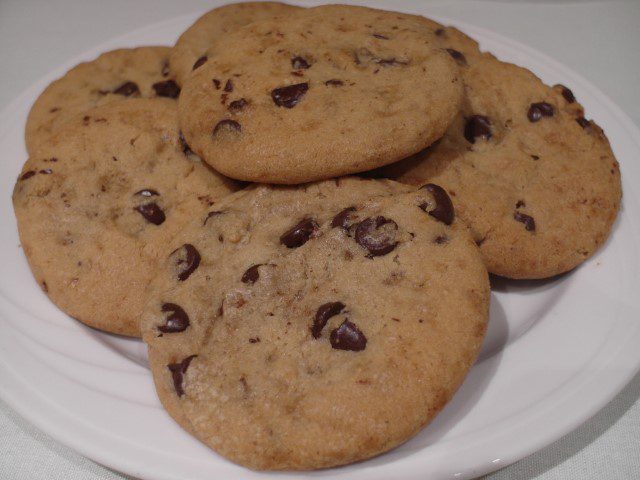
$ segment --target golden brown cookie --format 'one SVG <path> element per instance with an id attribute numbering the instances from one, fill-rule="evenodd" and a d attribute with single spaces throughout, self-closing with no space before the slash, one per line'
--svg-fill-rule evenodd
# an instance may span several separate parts
<path id="1" fill-rule="evenodd" d="M 469 225 L 490 272 L 512 278 L 545 278 L 570 270 L 589 258 L 607 238 L 620 206 L 621 186 L 619 167 L 604 133 L 594 122 L 585 119 L 583 109 L 570 90 L 562 86 L 548 87 L 528 70 L 499 60 L 490 54 L 480 52 L 475 41 L 453 28 L 437 28 L 438 35 L 462 67 L 465 98 L 461 111 L 442 139 L 434 146 L 406 160 L 387 167 L 377 174 L 415 185 L 433 182 L 443 186 L 450 194 L 460 219 Z"/>
<path id="2" fill-rule="evenodd" d="M 466 227 L 457 223 L 448 195 L 435 185 L 419 190 L 395 182 L 344 178 L 295 187 L 254 186 L 225 198 L 188 227 L 164 249 L 164 261 L 152 286 L 143 318 L 143 339 L 148 343 L 150 362 L 160 400 L 175 420 L 204 443 L 231 460 L 253 469 L 314 469 L 350 463 L 387 451 L 414 435 L 436 415 L 456 391 L 475 359 L 486 328 L 489 300 L 487 272 Z"/>
<path id="3" fill-rule="evenodd" d="M 168 66 L 169 47 L 159 46 L 112 50 L 101 55 L 93 61 L 81 63 L 69 71 L 61 78 L 51 83 L 36 100 L 29 114 L 25 132 L 27 150 L 31 155 L 39 143 L 61 128 L 66 121 L 96 106 L 125 99 L 144 97 L 158 97 L 177 98 L 181 90 L 171 77 Z"/>
<path id="4" fill-rule="evenodd" d="M 277 2 L 241 2 L 221 6 L 211 10 L 202 16 L 180 36 L 170 54 L 170 69 L 176 78 L 176 82 L 180 85 L 184 84 L 193 70 L 204 64 L 213 53 L 212 46 L 219 40 L 232 33 L 239 28 L 257 20 L 286 15 L 299 9 L 298 7 Z"/>
<path id="5" fill-rule="evenodd" d="M 36 280 L 53 301 L 68 314 L 89 325 L 107 331 L 127 335 L 139 335 L 139 319 L 145 299 L 144 292 L 152 276 L 158 256 L 173 236 L 192 218 L 211 206 L 220 198 L 237 189 L 235 183 L 214 172 L 191 153 L 179 137 L 175 102 L 167 99 L 138 99 L 97 107 L 72 120 L 45 141 L 25 164 L 14 189 L 13 200 L 22 245 Z"/>
<path id="6" fill-rule="evenodd" d="M 367 170 L 399 160 L 428 146 L 443 134 L 458 110 L 462 92 L 457 63 L 441 46 L 434 32 L 413 16 L 361 7 L 330 5 L 300 11 L 281 19 L 254 22 L 221 40 L 215 45 L 216 55 L 195 71 L 184 86 L 179 102 L 180 124 L 187 140 L 196 153 L 220 172 L 237 179 L 283 184 L 295 184 Z"/>

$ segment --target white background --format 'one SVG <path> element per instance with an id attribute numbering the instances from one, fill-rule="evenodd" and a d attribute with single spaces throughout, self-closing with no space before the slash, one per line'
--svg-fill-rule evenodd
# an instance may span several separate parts
<path id="1" fill-rule="evenodd" d="M 591 81 L 608 95 L 640 126 L 640 1 L 510 1 L 456 0 L 444 2 L 425 1 L 432 14 L 461 20 L 503 34 L 552 56 Z M 0 111 L 33 82 L 68 59 L 110 38 L 149 24 L 187 13 L 206 10 L 210 5 L 206 0 L 159 1 L 155 0 L 112 0 L 92 1 L 70 0 L 0 0 Z M 605 408 L 580 428 L 541 451 L 486 478 L 491 479 L 628 479 L 640 477 L 640 374 Z M 0 480 L 119 479 L 126 478 L 87 460 L 36 430 L 0 401 Z M 0 192 L 5 197 L 11 192 Z"/>

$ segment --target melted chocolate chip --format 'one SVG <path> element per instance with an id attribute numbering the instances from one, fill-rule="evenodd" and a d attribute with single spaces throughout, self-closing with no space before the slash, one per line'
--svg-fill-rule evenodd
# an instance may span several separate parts
<path id="1" fill-rule="evenodd" d="M 243 110 L 246 105 L 248 105 L 248 101 L 247 101 L 243 98 L 241 98 L 241 99 L 233 101 L 229 104 L 228 109 L 231 112 L 235 113 L 240 111 Z"/>
<path id="2" fill-rule="evenodd" d="M 263 264 L 257 264 L 248 268 L 244 273 L 241 278 L 241 282 L 247 284 L 254 284 L 259 278 L 259 268 Z"/>
<path id="3" fill-rule="evenodd" d="M 576 119 L 576 122 L 584 129 L 585 129 L 591 125 L 591 122 L 585 118 L 584 117 L 580 117 Z"/>
<path id="4" fill-rule="evenodd" d="M 433 184 L 427 184 L 420 188 L 431 192 L 435 202 L 435 207 L 430 210 L 427 209 L 430 207 L 429 203 L 422 203 L 419 207 L 437 220 L 450 226 L 454 219 L 454 208 L 450 198 L 446 191 L 440 186 Z"/>
<path id="5" fill-rule="evenodd" d="M 473 115 L 467 119 L 464 131 L 464 136 L 466 140 L 473 144 L 477 138 L 488 140 L 492 137 L 491 127 L 491 123 L 488 117 L 481 115 Z"/>
<path id="6" fill-rule="evenodd" d="M 152 87 L 156 93 L 156 95 L 161 97 L 176 98 L 180 95 L 180 88 L 175 81 L 171 80 L 165 80 L 167 81 L 158 82 L 152 85 Z"/>
<path id="7" fill-rule="evenodd" d="M 436 36 L 443 36 L 445 34 L 445 30 L 443 28 L 439 28 L 434 31 L 434 32 Z"/>
<path id="8" fill-rule="evenodd" d="M 319 227 L 315 220 L 311 218 L 305 218 L 283 234 L 280 238 L 280 242 L 288 248 L 297 248 L 305 244 L 311 237 Z"/>
<path id="9" fill-rule="evenodd" d="M 518 211 L 516 211 L 513 218 L 517 221 L 520 222 L 524 224 L 526 230 L 529 231 L 533 232 L 536 228 L 534 219 L 530 216 L 522 213 Z"/>
<path id="10" fill-rule="evenodd" d="M 449 238 L 445 235 L 439 235 L 435 237 L 434 242 L 437 244 L 445 244 L 449 242 Z"/>
<path id="11" fill-rule="evenodd" d="M 175 264 L 178 274 L 178 281 L 185 281 L 199 266 L 201 258 L 197 249 L 192 244 L 185 244 L 172 252 L 170 256 L 175 258 Z"/>
<path id="12" fill-rule="evenodd" d="M 134 195 L 142 196 L 144 197 L 159 196 L 158 192 L 152 189 L 144 189 L 136 192 Z"/>
<path id="13" fill-rule="evenodd" d="M 374 33 L 373 36 L 373 37 L 384 40 L 388 40 L 389 38 L 381 34 Z"/>
<path id="14" fill-rule="evenodd" d="M 205 56 L 201 56 L 201 57 L 197 59 L 192 68 L 192 70 L 194 70 L 198 68 L 207 62 L 208 58 L 206 55 Z"/>
<path id="15" fill-rule="evenodd" d="M 26 180 L 32 177 L 36 174 L 36 171 L 30 170 L 21 175 L 20 180 Z"/>
<path id="16" fill-rule="evenodd" d="M 381 216 L 375 217 L 368 217 L 358 224 L 355 231 L 355 239 L 357 243 L 369 251 L 369 257 L 381 256 L 387 254 L 396 248 L 398 242 L 395 241 L 396 234 L 398 227 L 395 221 Z"/>
<path id="17" fill-rule="evenodd" d="M 186 141 L 186 140 L 181 130 L 179 133 L 179 142 L 181 146 L 182 150 L 185 155 L 193 154 L 193 152 L 190 148 Z"/>
<path id="18" fill-rule="evenodd" d="M 192 355 L 187 357 L 180 362 L 167 365 L 167 367 L 171 372 L 175 390 L 178 397 L 184 396 L 183 383 L 183 379 L 186 372 L 192 360 L 198 356 L 196 355 Z"/>
<path id="19" fill-rule="evenodd" d="M 163 211 L 155 202 L 151 202 L 134 207 L 134 210 L 138 211 L 147 221 L 155 225 L 159 225 L 163 223 L 166 219 L 165 215 Z"/>
<path id="20" fill-rule="evenodd" d="M 341 80 L 335 79 L 331 79 L 324 82 L 326 86 L 340 86 L 344 85 L 344 82 Z"/>
<path id="21" fill-rule="evenodd" d="M 516 203 L 516 209 L 526 206 L 525 202 L 522 200 L 518 200 Z"/>
<path id="22" fill-rule="evenodd" d="M 323 329 L 330 318 L 340 313 L 346 306 L 341 302 L 329 302 L 320 306 L 317 311 L 311 329 L 312 336 L 316 339 L 320 337 Z"/>
<path id="23" fill-rule="evenodd" d="M 400 65 L 404 65 L 402 66 L 408 65 L 408 61 L 397 60 L 396 58 L 391 58 L 387 59 L 376 59 L 375 62 L 376 63 L 385 67 Z"/>
<path id="24" fill-rule="evenodd" d="M 38 171 L 40 172 L 38 173 L 43 174 L 52 174 L 52 169 L 42 169 Z"/>
<path id="25" fill-rule="evenodd" d="M 212 133 L 214 136 L 222 130 L 234 132 L 241 132 L 241 125 L 237 121 L 229 119 L 225 119 L 218 122 L 214 128 Z"/>
<path id="26" fill-rule="evenodd" d="M 219 91 L 221 83 L 220 80 L 214 78 L 212 81 L 217 91 L 218 89 Z"/>
<path id="27" fill-rule="evenodd" d="M 449 54 L 459 65 L 463 66 L 467 65 L 466 57 L 460 52 L 454 49 L 448 48 L 446 50 Z"/>
<path id="28" fill-rule="evenodd" d="M 128 81 L 124 83 L 114 90 L 113 93 L 125 96 L 140 95 L 140 90 L 136 83 Z"/>
<path id="29" fill-rule="evenodd" d="M 345 320 L 340 326 L 332 331 L 330 335 L 330 341 L 332 348 L 341 350 L 354 351 L 363 351 L 366 347 L 367 340 L 365 336 L 354 323 L 347 320 Z"/>
<path id="30" fill-rule="evenodd" d="M 296 56 L 291 59 L 291 63 L 292 67 L 294 70 L 307 69 L 311 66 L 306 59 L 300 56 Z"/>
<path id="31" fill-rule="evenodd" d="M 300 83 L 274 89 L 271 93 L 271 96 L 275 104 L 280 107 L 291 108 L 297 105 L 308 90 L 308 83 Z"/>
<path id="32" fill-rule="evenodd" d="M 535 122 L 539 121 L 543 117 L 551 117 L 554 113 L 554 109 L 552 105 L 546 102 L 539 102 L 537 103 L 532 103 L 528 111 L 527 116 L 530 122 Z"/>
<path id="33" fill-rule="evenodd" d="M 569 103 L 573 103 L 576 101 L 575 97 L 573 93 L 570 89 L 563 85 L 556 85 L 561 89 L 561 93 L 565 100 Z"/>
<path id="34" fill-rule="evenodd" d="M 350 219 L 352 213 L 356 211 L 355 207 L 351 206 L 344 209 L 336 215 L 333 219 L 331 223 L 331 227 L 334 228 L 338 227 L 342 228 L 346 230 L 351 226 Z"/>
<path id="35" fill-rule="evenodd" d="M 157 327 L 158 330 L 162 333 L 178 333 L 187 329 L 190 324 L 189 318 L 185 311 L 178 305 L 173 303 L 164 303 L 161 308 L 161 311 L 168 314 L 165 319 L 165 324 Z"/>
<path id="36" fill-rule="evenodd" d="M 223 90 L 225 92 L 229 92 L 227 93 L 233 92 L 234 88 L 233 83 L 231 79 L 227 80 L 227 81 Z"/>

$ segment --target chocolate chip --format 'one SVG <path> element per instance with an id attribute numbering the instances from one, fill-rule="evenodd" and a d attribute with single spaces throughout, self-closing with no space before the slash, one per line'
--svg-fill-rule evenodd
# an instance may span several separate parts
<path id="1" fill-rule="evenodd" d="M 260 338 L 259 337 L 249 338 L 249 343 L 255 344 L 256 343 L 260 342 Z"/>
<path id="2" fill-rule="evenodd" d="M 38 171 L 40 172 L 38 173 L 43 174 L 52 174 L 52 169 L 42 169 Z"/>
<path id="3" fill-rule="evenodd" d="M 516 209 L 526 206 L 525 202 L 522 200 L 518 200 L 516 203 Z"/>
<path id="4" fill-rule="evenodd" d="M 297 70 L 310 68 L 311 65 L 308 63 L 306 59 L 300 56 L 296 56 L 291 59 L 291 64 L 293 69 Z"/>
<path id="5" fill-rule="evenodd" d="M 139 95 L 140 91 L 136 83 L 128 81 L 124 83 L 113 91 L 113 93 L 125 96 Z"/>
<path id="6" fill-rule="evenodd" d="M 227 80 L 227 81 L 223 90 L 225 92 L 229 92 L 227 93 L 233 92 L 234 88 L 233 83 L 231 79 Z"/>
<path id="7" fill-rule="evenodd" d="M 446 50 L 450 55 L 458 64 L 462 66 L 466 66 L 467 64 L 466 57 L 460 52 L 454 49 L 448 48 Z"/>
<path id="8" fill-rule="evenodd" d="M 184 281 L 198 268 L 201 258 L 197 249 L 192 244 L 184 244 L 170 254 L 175 260 L 175 264 L 178 274 L 178 281 Z"/>
<path id="9" fill-rule="evenodd" d="M 318 308 L 311 329 L 312 336 L 316 339 L 320 337 L 323 329 L 330 318 L 340 313 L 346 306 L 341 302 L 330 302 L 322 305 Z"/>
<path id="10" fill-rule="evenodd" d="M 591 125 L 591 122 L 585 118 L 584 117 L 580 117 L 576 119 L 576 122 L 584 129 L 585 129 Z"/>
<path id="11" fill-rule="evenodd" d="M 430 203 L 424 203 L 418 206 L 437 220 L 450 226 L 454 219 L 454 208 L 451 199 L 445 190 L 440 186 L 433 184 L 426 184 L 420 188 L 431 192 L 435 202 L 435 207 L 430 210 L 429 211 Z"/>
<path id="12" fill-rule="evenodd" d="M 241 111 L 249 103 L 243 98 L 241 98 L 241 99 L 233 101 L 229 104 L 228 109 L 231 112 L 235 113 Z"/>
<path id="13" fill-rule="evenodd" d="M 192 68 L 192 70 L 194 70 L 198 68 L 207 62 L 208 58 L 206 55 L 205 56 L 201 56 L 201 57 L 197 59 Z"/>
<path id="14" fill-rule="evenodd" d="M 539 160 L 540 157 L 537 155 L 531 155 L 531 158 L 535 161 Z"/>
<path id="15" fill-rule="evenodd" d="M 373 37 L 384 40 L 388 40 L 389 38 L 381 34 L 374 33 L 373 36 Z"/>
<path id="16" fill-rule="evenodd" d="M 182 150 L 185 155 L 193 154 L 193 152 L 190 148 L 186 141 L 186 140 L 181 130 L 179 133 L 179 142 L 181 146 Z"/>
<path id="17" fill-rule="evenodd" d="M 241 278 L 241 282 L 247 284 L 254 284 L 259 278 L 259 267 L 264 264 L 257 264 L 248 268 L 244 273 Z"/>
<path id="18" fill-rule="evenodd" d="M 156 95 L 160 97 L 177 98 L 180 93 L 180 88 L 174 80 L 165 80 L 167 81 L 158 82 L 152 85 L 152 87 L 156 93 Z"/>
<path id="19" fill-rule="evenodd" d="M 207 214 L 207 216 L 204 221 L 203 226 L 205 226 L 210 218 L 223 214 L 223 212 L 221 211 L 212 211 Z"/>
<path id="20" fill-rule="evenodd" d="M 212 81 L 217 91 L 218 89 L 219 91 L 221 83 L 220 80 L 214 78 Z"/>
<path id="21" fill-rule="evenodd" d="M 340 212 L 334 217 L 331 223 L 331 227 L 334 228 L 338 227 L 342 228 L 346 230 L 351 226 L 350 219 L 352 213 L 356 211 L 356 207 L 352 206 L 344 209 Z"/>
<path id="22" fill-rule="evenodd" d="M 271 93 L 271 96 L 275 104 L 280 107 L 291 108 L 297 105 L 308 90 L 308 83 L 300 83 L 274 89 Z"/>
<path id="23" fill-rule="evenodd" d="M 241 125 L 237 121 L 229 119 L 224 119 L 217 123 L 213 130 L 212 134 L 215 136 L 217 134 L 222 130 L 233 132 L 241 132 Z"/>
<path id="24" fill-rule="evenodd" d="M 168 314 L 165 319 L 165 324 L 157 327 L 158 330 L 162 333 L 177 333 L 182 332 L 188 328 L 190 324 L 189 318 L 185 311 L 178 305 L 173 303 L 164 303 L 161 308 L 161 311 Z"/>
<path id="25" fill-rule="evenodd" d="M 341 350 L 356 351 L 363 351 L 366 347 L 367 340 L 365 336 L 358 328 L 355 324 L 347 320 L 345 320 L 340 326 L 332 331 L 330 335 L 330 341 L 332 348 Z"/>
<path id="26" fill-rule="evenodd" d="M 540 120 L 543 116 L 547 117 L 551 117 L 554 113 L 554 109 L 552 105 L 546 102 L 540 102 L 536 103 L 532 103 L 528 111 L 527 116 L 530 122 L 536 122 Z"/>
<path id="27" fill-rule="evenodd" d="M 530 216 L 522 213 L 518 211 L 517 211 L 515 212 L 514 213 L 514 218 L 515 220 L 524 224 L 526 230 L 532 232 L 536 230 L 534 218 Z"/>
<path id="28" fill-rule="evenodd" d="M 491 126 L 491 122 L 488 117 L 481 115 L 473 115 L 467 119 L 464 131 L 464 136 L 466 140 L 473 144 L 477 138 L 488 140 L 492 137 Z"/>
<path id="29" fill-rule="evenodd" d="M 32 177 L 36 174 L 36 171 L 31 170 L 26 172 L 20 177 L 20 180 L 26 180 Z"/>
<path id="30" fill-rule="evenodd" d="M 387 59 L 376 59 L 375 62 L 376 63 L 385 67 L 400 65 L 408 65 L 408 61 L 397 60 L 396 58 L 391 58 Z"/>
<path id="31" fill-rule="evenodd" d="M 358 224 L 355 231 L 355 239 L 357 243 L 365 248 L 369 251 L 369 257 L 381 256 L 387 254 L 396 248 L 398 242 L 395 241 L 396 234 L 398 227 L 395 221 L 381 216 L 375 217 L 368 217 Z"/>
<path id="32" fill-rule="evenodd" d="M 437 244 L 445 244 L 449 242 L 449 240 L 448 236 L 444 235 L 439 235 L 435 237 L 434 242 Z"/>
<path id="33" fill-rule="evenodd" d="M 344 85 L 344 82 L 341 80 L 335 79 L 331 79 L 324 82 L 326 86 L 340 86 Z"/>
<path id="34" fill-rule="evenodd" d="M 187 357 L 180 362 L 167 365 L 168 368 L 171 372 L 175 390 L 178 397 L 184 396 L 183 383 L 183 378 L 192 360 L 198 356 L 196 355 L 192 355 Z"/>
<path id="35" fill-rule="evenodd" d="M 165 215 L 163 211 L 155 202 L 151 202 L 134 207 L 134 210 L 138 211 L 147 221 L 156 225 L 162 224 L 166 219 Z"/>
<path id="36" fill-rule="evenodd" d="M 144 197 L 159 196 L 158 192 L 152 189 L 144 189 L 136 192 L 134 195 L 142 196 Z"/>
<path id="37" fill-rule="evenodd" d="M 311 218 L 305 218 L 283 234 L 280 238 L 280 242 L 288 248 L 297 248 L 305 244 L 311 237 L 319 227 L 315 220 Z"/>
<path id="38" fill-rule="evenodd" d="M 569 103 L 574 103 L 576 99 L 572 91 L 564 85 L 558 84 L 557 87 L 559 87 L 561 91 L 561 93 L 565 100 Z"/>

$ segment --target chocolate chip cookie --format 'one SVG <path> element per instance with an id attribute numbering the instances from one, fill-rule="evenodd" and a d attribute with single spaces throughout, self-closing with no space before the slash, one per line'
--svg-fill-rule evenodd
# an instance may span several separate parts
<path id="1" fill-rule="evenodd" d="M 148 343 L 150 362 L 159 396 L 166 409 L 183 427 L 226 458 L 253 469 L 313 469 L 349 463 L 384 452 L 413 436 L 439 412 L 456 390 L 475 359 L 486 328 L 489 298 L 487 273 L 478 250 L 465 227 L 457 222 L 450 198 L 441 187 L 432 184 L 418 190 L 392 182 L 345 178 L 294 187 L 254 186 L 223 199 L 181 232 L 164 251 L 164 261 L 152 286 L 143 318 L 143 339 Z"/>
<path id="2" fill-rule="evenodd" d="M 214 172 L 191 153 L 179 135 L 175 101 L 166 99 L 136 99 L 125 102 L 116 102 L 93 109 L 69 121 L 39 147 L 36 154 L 26 162 L 15 186 L 13 200 L 22 245 L 34 275 L 41 287 L 62 310 L 88 325 L 107 331 L 127 335 L 139 335 L 139 320 L 143 305 L 145 288 L 151 279 L 155 263 L 169 241 L 192 217 L 213 206 L 218 199 L 237 189 L 236 184 Z"/>
<path id="3" fill-rule="evenodd" d="M 363 171 L 399 160 L 428 146 L 442 135 L 458 111 L 462 93 L 458 63 L 441 47 L 436 34 L 413 16 L 353 6 L 328 5 L 299 11 L 281 19 L 257 21 L 220 40 L 215 46 L 216 55 L 193 72 L 183 89 L 179 102 L 180 124 L 187 140 L 197 154 L 223 174 L 242 180 L 283 184 L 295 184 Z"/>
<path id="4" fill-rule="evenodd" d="M 460 113 L 438 144 L 406 160 L 383 169 L 377 174 L 415 185 L 433 182 L 443 186 L 450 194 L 460 219 L 469 225 L 490 272 L 512 278 L 545 278 L 570 270 L 589 258 L 607 238 L 620 206 L 621 184 L 619 167 L 604 133 L 594 122 L 585 118 L 583 109 L 569 89 L 563 86 L 548 87 L 528 70 L 499 60 L 490 54 L 480 52 L 476 43 L 454 28 L 435 29 L 450 53 L 462 65 L 465 99 Z"/>
<path id="5" fill-rule="evenodd" d="M 222 6 L 209 11 L 201 17 L 179 37 L 170 54 L 170 70 L 176 76 L 176 81 L 180 86 L 185 82 L 193 70 L 204 64 L 213 53 L 211 48 L 216 41 L 227 36 L 239 28 L 254 21 L 279 16 L 284 16 L 299 9 L 298 7 L 277 2 L 242 2 Z"/>
<path id="6" fill-rule="evenodd" d="M 118 100 L 143 97 L 156 97 L 177 98 L 180 92 L 178 85 L 171 77 L 168 66 L 169 47 L 142 47 L 129 49 L 119 49 L 104 53 L 93 61 L 82 63 L 68 71 L 63 77 L 50 84 L 37 99 L 30 112 L 27 122 L 25 136 L 27 149 L 30 155 L 34 153 L 36 145 L 56 131 L 69 119 L 94 107 Z"/>

